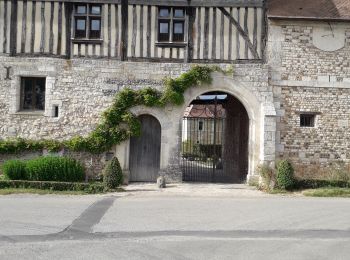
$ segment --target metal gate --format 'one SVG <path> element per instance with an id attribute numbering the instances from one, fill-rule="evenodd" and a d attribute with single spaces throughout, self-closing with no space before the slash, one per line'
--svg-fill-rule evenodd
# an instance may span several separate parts
<path id="1" fill-rule="evenodd" d="M 216 94 L 214 98 L 202 100 L 200 99 L 194 100 L 186 110 L 183 118 L 182 133 L 181 164 L 183 175 L 183 180 L 191 182 L 219 182 L 223 183 L 232 182 L 232 172 L 226 167 L 223 154 L 225 150 L 225 135 L 226 113 L 224 106 L 226 99 L 220 99 Z"/>

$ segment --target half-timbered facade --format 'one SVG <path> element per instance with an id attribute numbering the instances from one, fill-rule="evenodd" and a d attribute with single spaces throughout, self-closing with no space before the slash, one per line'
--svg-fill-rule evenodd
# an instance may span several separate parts
<path id="1" fill-rule="evenodd" d="M 287 157 L 303 170 L 316 165 L 327 165 L 338 160 L 349 162 L 349 148 L 339 140 L 348 139 L 347 128 L 349 123 L 347 94 L 349 75 L 348 55 L 350 28 L 350 18 L 345 10 L 350 9 L 346 0 L 322 0 L 321 4 L 311 0 L 307 4 L 300 0 L 285 5 L 281 0 L 165 0 L 158 1 L 126 0 L 0 0 L 0 129 L 0 138 L 56 139 L 65 140 L 77 135 L 85 136 L 91 132 L 100 120 L 100 115 L 112 103 L 114 95 L 126 87 L 137 89 L 148 87 L 163 89 L 163 78 L 175 77 L 188 70 L 195 64 L 215 64 L 231 72 L 227 74 L 213 73 L 213 84 L 185 91 L 185 105 L 163 109 L 136 107 L 131 110 L 143 123 L 143 135 L 124 143 L 101 155 L 78 153 L 70 154 L 82 160 L 93 176 L 97 174 L 112 155 L 117 155 L 130 181 L 154 181 L 157 176 L 164 175 L 170 181 L 241 182 L 256 176 L 256 166 L 261 163 L 273 165 L 276 159 Z M 183 123 L 189 107 L 194 104 L 198 107 L 210 107 L 212 121 L 204 132 L 198 124 L 190 138 L 184 138 Z M 219 108 L 225 108 L 225 119 L 216 114 Z M 188 142 L 190 148 L 200 147 L 195 152 L 184 149 Z M 0 162 L 14 156 L 0 155 Z M 38 156 L 34 153 L 17 156 Z M 325 142 L 318 136 L 328 136 Z M 209 136 L 199 138 L 203 133 Z"/>
<path id="2" fill-rule="evenodd" d="M 263 0 L 237 1 L 196 1 L 126 1 L 122 0 L 110 1 L 23 1 L 2 0 L 0 4 L 1 30 L 0 38 L 1 46 L 0 52 L 9 54 L 13 56 L 42 56 L 68 58 L 80 57 L 89 58 L 104 58 L 122 60 L 142 61 L 201 62 L 228 62 L 244 60 L 261 60 L 263 55 L 265 30 Z"/>

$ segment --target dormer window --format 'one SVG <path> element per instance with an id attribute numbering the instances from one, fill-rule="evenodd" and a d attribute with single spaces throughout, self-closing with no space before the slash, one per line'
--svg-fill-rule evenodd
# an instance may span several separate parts
<path id="1" fill-rule="evenodd" d="M 158 42 L 184 42 L 185 38 L 185 10 L 186 9 L 182 8 L 160 7 L 158 13 Z"/>
<path id="2" fill-rule="evenodd" d="M 74 19 L 75 17 L 75 30 L 74 37 L 77 39 L 101 39 L 101 17 L 102 9 L 100 5 L 84 4 L 80 4 L 75 6 Z"/>

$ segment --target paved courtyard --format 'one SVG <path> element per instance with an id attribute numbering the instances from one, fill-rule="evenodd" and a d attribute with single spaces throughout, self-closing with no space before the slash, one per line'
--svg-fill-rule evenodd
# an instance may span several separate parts
<path id="1" fill-rule="evenodd" d="M 163 190 L 158 190 L 154 184 L 134 184 L 127 187 L 126 192 L 113 194 L 86 196 L 22 195 L 0 196 L 0 259 L 348 259 L 350 252 L 350 199 L 305 198 L 299 195 L 288 196 L 268 195 L 249 187 L 241 185 L 174 184 Z"/>

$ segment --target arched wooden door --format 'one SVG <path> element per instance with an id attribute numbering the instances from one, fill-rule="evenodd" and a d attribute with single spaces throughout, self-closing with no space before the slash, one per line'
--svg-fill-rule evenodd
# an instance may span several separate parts
<path id="1" fill-rule="evenodd" d="M 141 137 L 132 137 L 130 141 L 130 181 L 135 182 L 155 182 L 157 178 L 160 167 L 160 160 L 161 138 L 161 128 L 160 124 L 156 118 L 152 116 L 148 115 L 141 115 L 139 118 L 141 122 Z"/>

